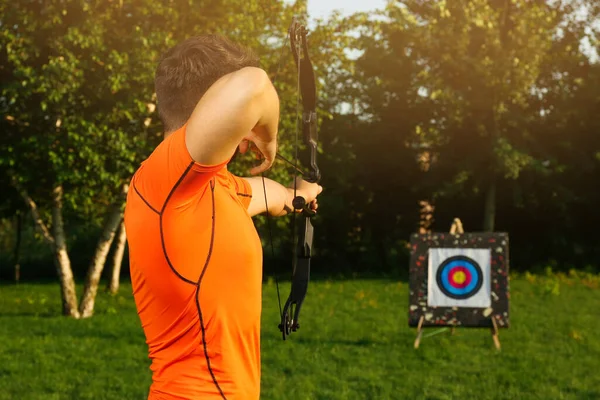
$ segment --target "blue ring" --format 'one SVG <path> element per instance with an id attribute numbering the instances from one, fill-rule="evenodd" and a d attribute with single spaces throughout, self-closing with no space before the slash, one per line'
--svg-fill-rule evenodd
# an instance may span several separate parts
<path id="1" fill-rule="evenodd" d="M 476 261 L 463 255 L 448 257 L 438 268 L 436 276 L 436 280 L 439 288 L 448 297 L 456 299 L 466 299 L 473 296 L 479 291 L 483 284 L 483 273 L 481 268 Z M 471 282 L 465 288 L 456 288 L 451 285 L 449 279 L 449 271 L 456 266 L 463 266 L 468 270 L 471 275 Z"/>
<path id="2" fill-rule="evenodd" d="M 451 293 L 458 296 L 463 296 L 473 291 L 476 286 L 479 279 L 481 279 L 476 269 L 470 262 L 462 261 L 455 260 L 445 265 L 442 271 L 442 285 Z M 453 287 L 450 281 L 449 276 L 451 269 L 458 266 L 465 267 L 471 276 L 471 282 L 466 286 L 462 288 Z"/>

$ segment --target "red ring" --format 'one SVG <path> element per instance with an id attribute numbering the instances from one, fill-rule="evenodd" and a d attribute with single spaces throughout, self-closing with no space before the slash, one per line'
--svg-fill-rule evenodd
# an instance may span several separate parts
<path id="1" fill-rule="evenodd" d="M 453 287 L 461 289 L 462 288 L 466 287 L 471 283 L 472 279 L 472 277 L 467 268 L 463 266 L 457 266 L 453 268 L 448 272 L 448 276 L 449 282 Z M 463 272 L 466 278 L 464 282 L 460 283 L 456 282 L 454 279 L 455 275 L 459 272 Z"/>

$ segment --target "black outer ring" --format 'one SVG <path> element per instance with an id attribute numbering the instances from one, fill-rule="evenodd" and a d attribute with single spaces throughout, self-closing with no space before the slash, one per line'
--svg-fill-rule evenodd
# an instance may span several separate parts
<path id="1" fill-rule="evenodd" d="M 446 259 L 438 268 L 436 275 L 436 281 L 441 291 L 447 296 L 454 299 L 464 300 L 473 296 L 480 290 L 483 284 L 483 273 L 481 268 L 478 263 L 474 260 L 466 256 L 462 255 L 458 255 Z M 478 280 L 476 285 L 474 289 L 467 293 L 461 295 L 457 295 L 450 292 L 443 286 L 442 281 L 442 273 L 444 269 L 447 265 L 454 261 L 463 261 L 472 265 L 476 269 L 478 276 Z"/>

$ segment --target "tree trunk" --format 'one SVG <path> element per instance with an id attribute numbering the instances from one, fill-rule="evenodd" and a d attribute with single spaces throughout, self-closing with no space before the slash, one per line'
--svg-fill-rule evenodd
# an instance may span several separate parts
<path id="1" fill-rule="evenodd" d="M 108 254 L 121 220 L 121 204 L 111 207 L 105 223 L 103 231 L 97 244 L 94 256 L 89 267 L 85 282 L 83 296 L 79 308 L 82 318 L 92 317 L 95 303 L 95 299 L 100 279 L 106 260 Z"/>
<path id="2" fill-rule="evenodd" d="M 117 240 L 115 251 L 112 258 L 111 275 L 110 281 L 106 289 L 112 294 L 116 294 L 119 290 L 120 276 L 122 263 L 126 242 L 126 232 L 124 222 L 121 222 L 119 234 Z"/>
<path id="3" fill-rule="evenodd" d="M 19 181 L 17 174 L 9 169 L 8 173 L 11 179 L 13 185 L 19 193 L 30 210 L 35 226 L 39 231 L 47 243 L 51 245 L 54 253 L 54 261 L 61 287 L 61 295 L 63 311 L 63 315 L 79 318 L 79 313 L 77 309 L 77 302 L 75 284 L 67 249 L 62 216 L 63 206 L 62 200 L 63 194 L 63 189 L 61 185 L 58 185 L 53 189 L 52 196 L 53 203 L 52 208 L 52 232 L 48 229 L 39 212 L 37 205 Z"/>
<path id="4" fill-rule="evenodd" d="M 51 234 L 40 215 L 38 210 L 37 205 L 34 201 L 29 195 L 27 191 L 20 183 L 15 172 L 10 170 L 7 172 L 11 179 L 12 184 L 21 196 L 28 207 L 31 213 L 34 223 L 36 229 L 40 232 L 42 236 L 50 245 L 54 246 L 54 239 Z"/>
<path id="5" fill-rule="evenodd" d="M 102 234 L 98 242 L 94 256 L 89 267 L 84 286 L 84 292 L 79 307 L 79 311 L 82 318 L 92 317 L 93 313 L 97 291 L 100 279 L 109 251 L 117 230 L 121 222 L 122 218 L 123 199 L 119 195 L 119 198 L 109 209 Z M 127 192 L 127 186 L 124 186 L 123 193 Z"/>
<path id="6" fill-rule="evenodd" d="M 20 255 L 22 232 L 22 213 L 19 211 L 17 211 L 15 223 L 15 231 L 16 237 L 14 251 L 13 255 L 14 257 L 14 278 L 16 283 L 19 283 L 20 279 Z"/>
<path id="7" fill-rule="evenodd" d="M 496 184 L 494 179 L 492 179 L 488 188 L 486 195 L 484 214 L 483 226 L 483 230 L 487 232 L 493 232 L 495 228 L 496 204 Z"/>
<path id="8" fill-rule="evenodd" d="M 78 318 L 80 317 L 77 307 L 77 300 L 75 284 L 67 248 L 62 215 L 63 207 L 62 199 L 63 195 L 63 189 L 61 185 L 57 185 L 53 191 L 52 224 L 53 239 L 54 243 L 55 263 L 59 277 L 61 288 L 63 311 L 63 315 Z"/>
<path id="9" fill-rule="evenodd" d="M 493 104 L 491 112 L 493 124 L 492 131 L 492 139 L 490 149 L 490 154 L 491 166 L 489 174 L 490 179 L 485 201 L 483 225 L 483 230 L 487 232 L 492 232 L 495 230 L 497 179 L 500 175 L 496 169 L 499 164 L 498 156 L 494 149 L 501 136 L 500 122 L 501 118 L 498 111 L 498 107 L 500 103 L 498 100 L 497 91 L 491 93 L 493 100 Z M 499 27 L 501 47 L 503 54 L 500 56 L 507 56 L 505 51 L 510 44 L 510 38 L 509 34 L 511 30 L 511 14 L 514 6 L 509 0 L 505 0 L 502 20 Z"/>

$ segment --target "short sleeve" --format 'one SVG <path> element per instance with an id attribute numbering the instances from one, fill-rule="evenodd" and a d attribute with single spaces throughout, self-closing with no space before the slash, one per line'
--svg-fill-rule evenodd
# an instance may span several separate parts
<path id="1" fill-rule="evenodd" d="M 185 141 L 185 133 L 187 125 L 184 126 L 167 137 L 142 164 L 136 173 L 133 180 L 135 190 L 147 200 L 155 209 L 161 209 L 166 201 L 177 191 L 177 197 L 181 199 L 192 196 L 201 191 L 218 172 L 225 168 L 229 160 L 217 165 L 201 165 L 193 160 L 187 148 Z"/>
<path id="2" fill-rule="evenodd" d="M 238 198 L 243 205 L 246 209 L 249 207 L 252 197 L 252 189 L 250 184 L 248 181 L 229 172 L 227 172 L 228 178 L 232 184 Z"/>

